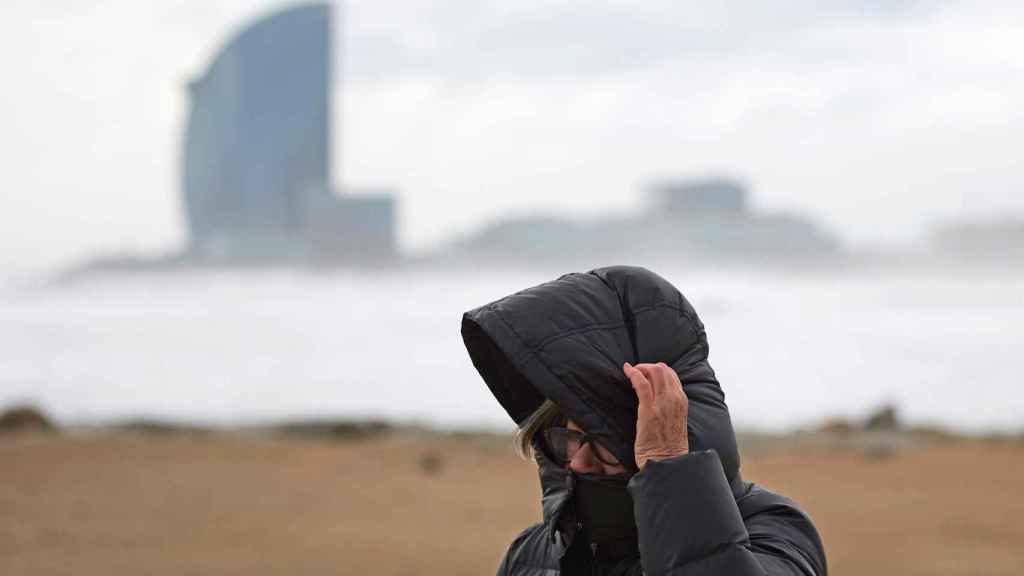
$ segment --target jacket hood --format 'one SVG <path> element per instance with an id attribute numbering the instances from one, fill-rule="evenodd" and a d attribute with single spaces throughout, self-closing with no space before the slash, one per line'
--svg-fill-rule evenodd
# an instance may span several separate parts
<path id="1" fill-rule="evenodd" d="M 724 394 L 708 361 L 708 345 L 704 326 L 686 298 L 666 280 L 645 268 L 618 266 L 597 269 L 587 273 L 573 273 L 511 295 L 463 314 L 461 333 L 470 358 L 491 392 L 519 426 L 549 397 L 563 413 L 589 433 L 597 435 L 622 462 L 633 462 L 638 400 L 622 368 L 622 364 L 665 362 L 677 372 L 689 401 L 688 426 L 690 451 L 715 449 L 730 483 L 738 478 L 739 454 Z M 549 462 L 540 459 L 542 485 Z"/>

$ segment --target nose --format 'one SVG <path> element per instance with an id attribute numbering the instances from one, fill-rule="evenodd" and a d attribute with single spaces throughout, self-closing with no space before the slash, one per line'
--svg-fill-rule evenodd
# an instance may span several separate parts
<path id="1" fill-rule="evenodd" d="M 594 455 L 592 446 L 587 442 L 576 451 L 569 463 L 569 468 L 578 473 L 589 474 L 603 473 L 603 467 L 601 463 Z"/>

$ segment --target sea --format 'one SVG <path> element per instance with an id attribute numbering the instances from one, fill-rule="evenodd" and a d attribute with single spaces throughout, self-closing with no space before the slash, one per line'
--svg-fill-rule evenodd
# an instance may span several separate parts
<path id="1" fill-rule="evenodd" d="M 159 272 L 97 275 L 63 283 L 0 282 L 0 407 L 34 404 L 60 422 L 84 425 L 141 418 L 214 426 L 235 426 L 299 419 L 383 419 L 442 428 L 510 430 L 512 425 L 471 364 L 459 334 L 462 312 L 558 276 L 554 272 L 523 270 L 412 270 L 319 272 L 278 270 L 186 273 Z M 827 271 L 694 270 L 670 266 L 656 270 L 675 284 L 693 304 L 707 327 L 713 366 L 723 386 L 736 427 L 771 432 L 813 427 L 830 418 L 863 419 L 882 406 L 894 406 L 907 424 L 940 426 L 967 433 L 1020 433 L 1024 425 L 1024 272 L 961 273 L 941 270 L 875 273 Z"/>

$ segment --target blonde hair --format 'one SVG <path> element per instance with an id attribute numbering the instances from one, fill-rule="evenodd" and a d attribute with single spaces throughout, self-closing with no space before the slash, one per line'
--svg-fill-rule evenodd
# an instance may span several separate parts
<path id="1" fill-rule="evenodd" d="M 516 431 L 514 437 L 514 449 L 517 455 L 526 460 L 533 460 L 532 440 L 537 432 L 562 418 L 561 412 L 556 404 L 550 400 L 545 400 L 523 423 Z"/>

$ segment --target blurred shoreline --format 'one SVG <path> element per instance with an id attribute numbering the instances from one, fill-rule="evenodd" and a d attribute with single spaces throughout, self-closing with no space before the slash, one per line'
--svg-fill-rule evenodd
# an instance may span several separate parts
<path id="1" fill-rule="evenodd" d="M 442 438 L 469 439 L 498 444 L 506 441 L 511 454 L 514 427 L 510 424 L 506 432 L 487 426 L 437 426 L 426 423 L 382 418 L 314 417 L 281 419 L 241 424 L 206 424 L 187 420 L 144 417 L 115 418 L 104 422 L 59 424 L 35 406 L 19 405 L 0 410 L 0 439 L 44 435 L 58 435 L 76 437 L 118 436 L 179 436 L 272 439 L 344 442 L 392 437 L 418 436 Z M 737 440 L 742 452 L 760 454 L 803 449 L 857 452 L 869 457 L 886 458 L 904 451 L 936 444 L 971 442 L 1024 445 L 1024 429 L 1013 431 L 966 432 L 938 425 L 909 425 L 902 422 L 897 408 L 889 405 L 878 408 L 862 420 L 834 417 L 824 418 L 816 426 L 795 428 L 785 431 L 769 431 L 740 427 L 736 429 Z"/>

